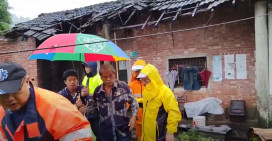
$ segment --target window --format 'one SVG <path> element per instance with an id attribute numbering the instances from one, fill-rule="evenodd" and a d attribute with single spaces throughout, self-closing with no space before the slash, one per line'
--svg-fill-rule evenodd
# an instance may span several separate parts
<path id="1" fill-rule="evenodd" d="M 110 63 L 114 68 L 117 72 L 118 78 L 118 80 L 123 81 L 127 83 L 129 82 L 130 78 L 130 71 L 128 65 L 129 67 L 129 61 L 118 61 L 118 67 L 117 69 L 116 62 L 110 62 Z M 105 61 L 100 61 L 100 62 L 98 67 L 101 68 L 99 67 L 105 63 Z"/>
<path id="2" fill-rule="evenodd" d="M 127 83 L 128 83 L 128 79 L 127 74 L 128 76 L 128 70 L 127 72 L 128 68 L 127 61 L 119 61 L 119 68 L 118 72 L 119 76 L 119 80 L 123 81 Z"/>
<path id="3" fill-rule="evenodd" d="M 193 66 L 197 67 L 198 71 L 200 72 L 206 68 L 207 64 L 206 65 L 207 61 L 206 57 L 195 57 L 191 58 L 183 58 L 169 59 L 169 71 L 174 70 L 176 70 L 178 72 L 177 77 L 177 79 L 175 83 L 175 87 L 179 87 L 184 86 L 183 83 L 183 70 L 184 68 L 189 66 Z M 200 85 L 203 86 L 205 86 L 204 85 L 203 81 L 202 81 L 199 76 Z"/>

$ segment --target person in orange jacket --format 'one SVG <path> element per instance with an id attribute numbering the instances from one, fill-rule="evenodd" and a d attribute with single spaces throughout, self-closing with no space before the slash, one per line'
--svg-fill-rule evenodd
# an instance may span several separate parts
<path id="1" fill-rule="evenodd" d="M 24 68 L 18 64 L 10 62 L 8 63 L 1 63 L 0 66 L 0 131 L 0 141 L 21 141 L 28 140 L 51 141 L 57 140 L 64 141 L 92 141 L 91 129 L 88 121 L 78 110 L 74 105 L 64 97 L 56 93 L 33 86 L 28 76 L 26 76 L 26 72 Z"/>
<path id="2" fill-rule="evenodd" d="M 139 104 L 138 115 L 137 113 L 136 128 L 136 132 L 138 141 L 141 141 L 142 127 L 142 108 L 143 106 L 141 100 L 142 102 L 142 94 L 144 87 L 144 86 L 140 80 L 136 78 L 139 74 L 141 70 L 146 64 L 146 62 L 145 61 L 140 59 L 135 62 L 132 67 L 132 73 L 131 82 L 129 83 L 129 87 L 131 88 L 134 95 L 136 99 Z"/>

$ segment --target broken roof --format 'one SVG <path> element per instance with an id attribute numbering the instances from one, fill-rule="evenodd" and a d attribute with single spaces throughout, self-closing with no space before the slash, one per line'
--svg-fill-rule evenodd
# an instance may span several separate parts
<path id="1" fill-rule="evenodd" d="M 163 16 L 164 12 L 171 13 L 175 13 L 175 18 L 176 18 L 183 13 L 188 12 L 193 12 L 192 17 L 199 10 L 211 10 L 221 4 L 226 2 L 230 2 L 235 3 L 235 0 L 116 0 L 118 1 L 107 2 L 75 9 L 51 13 L 41 14 L 36 18 L 32 20 L 25 22 L 17 24 L 10 31 L 5 34 L 5 37 L 10 38 L 8 37 L 23 35 L 29 37 L 33 37 L 39 40 L 43 40 L 55 34 L 60 33 L 65 33 L 62 29 L 62 24 L 67 23 L 71 25 L 71 27 L 76 28 L 78 32 L 83 32 L 81 31 L 93 25 L 98 22 L 120 18 L 123 25 L 127 24 L 127 21 L 137 12 L 147 11 L 151 12 L 155 11 L 158 12 L 163 13 L 161 17 Z M 123 13 L 130 14 L 126 22 L 122 21 L 121 16 Z M 77 26 L 72 23 L 76 20 L 78 21 L 84 19 L 84 21 L 80 23 L 80 26 Z"/>

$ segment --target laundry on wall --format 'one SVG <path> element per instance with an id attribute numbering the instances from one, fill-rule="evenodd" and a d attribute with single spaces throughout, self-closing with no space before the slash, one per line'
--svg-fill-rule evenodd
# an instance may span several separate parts
<path id="1" fill-rule="evenodd" d="M 226 79 L 247 79 L 247 71 L 246 54 L 233 54 L 231 55 L 224 55 L 224 71 L 223 70 L 223 63 L 222 58 L 223 56 L 218 55 L 216 56 L 212 56 L 212 72 L 208 70 L 207 65 L 207 61 L 205 60 L 200 61 L 198 60 L 189 61 L 181 63 L 182 62 L 173 63 L 169 66 L 169 70 L 166 72 L 166 76 L 169 88 L 170 87 L 173 91 L 175 87 L 179 86 L 183 86 L 184 90 L 198 90 L 204 86 L 208 88 L 209 79 L 212 74 L 213 76 L 213 81 L 218 82 L 223 80 L 223 71 Z"/>

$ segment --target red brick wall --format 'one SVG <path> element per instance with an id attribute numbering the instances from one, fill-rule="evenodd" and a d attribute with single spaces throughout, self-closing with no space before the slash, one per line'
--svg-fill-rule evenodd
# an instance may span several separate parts
<path id="1" fill-rule="evenodd" d="M 210 85 L 208 89 L 204 88 L 200 90 L 187 92 L 187 101 L 196 101 L 206 97 L 216 97 L 223 100 L 224 107 L 228 106 L 231 100 L 246 100 L 247 106 L 256 106 L 255 70 L 255 55 L 254 57 L 255 45 L 254 20 L 250 20 L 224 25 L 187 31 L 141 38 L 118 41 L 118 44 L 122 49 L 132 51 L 137 51 L 138 56 L 157 67 L 165 83 L 165 73 L 167 70 L 167 63 L 169 58 L 178 57 L 205 55 L 208 59 L 208 69 L 212 71 L 213 70 L 212 57 L 216 55 L 222 56 L 223 81 L 214 83 L 212 75 L 210 78 L 209 85 Z M 143 30 L 137 29 L 130 30 L 130 34 L 124 35 L 125 31 L 117 31 L 117 38 L 128 36 L 136 36 L 155 33 L 167 32 L 169 31 L 186 29 L 205 25 L 210 17 L 210 12 L 206 13 L 200 13 L 193 17 L 189 16 L 180 18 L 176 23 L 160 23 L 158 27 L 150 26 Z M 224 56 L 229 54 L 246 54 L 247 60 L 247 79 L 241 80 L 233 79 L 235 80 L 224 79 Z M 227 8 L 223 7 L 217 10 L 209 23 L 210 25 L 244 18 L 254 16 L 254 12 L 253 7 L 243 6 L 238 8 Z M 181 95 L 186 92 L 182 89 L 174 92 L 178 95 Z M 136 60 L 134 58 L 131 64 Z"/>
<path id="2" fill-rule="evenodd" d="M 21 65 L 26 69 L 27 73 L 30 77 L 31 78 L 34 85 L 37 85 L 37 61 L 35 60 L 28 60 L 29 55 L 33 52 L 31 51 L 27 52 L 24 52 L 8 54 L 2 55 L 1 53 L 0 57 L 0 62 L 4 62 L 9 61 L 15 62 Z M 26 41 L 21 41 L 21 38 L 16 39 L 18 40 L 6 40 L 0 39 L 0 52 L 2 53 L 7 52 L 24 50 L 28 50 L 35 49 L 36 47 L 35 39 L 31 38 L 30 38 Z"/>
<path id="3" fill-rule="evenodd" d="M 138 56 L 157 67 L 165 83 L 165 73 L 168 69 L 167 64 L 169 58 L 178 57 L 184 57 L 204 55 L 208 57 L 208 69 L 212 71 L 213 67 L 212 60 L 212 56 L 218 55 L 222 55 L 223 75 L 223 82 L 214 82 L 212 75 L 210 78 L 209 89 L 204 88 L 198 91 L 191 91 L 187 93 L 187 101 L 196 101 L 206 97 L 216 97 L 223 100 L 224 107 L 228 106 L 231 99 L 245 99 L 248 106 L 256 106 L 255 70 L 255 59 L 254 52 L 255 50 L 254 19 L 246 21 L 213 27 L 174 33 L 127 40 L 118 41 L 117 44 L 124 50 L 133 51 L 137 51 Z M 173 23 L 169 22 L 167 23 L 161 22 L 157 28 L 153 26 L 146 27 L 144 30 L 137 29 L 118 31 L 117 34 L 117 38 L 135 36 L 179 30 L 202 26 L 203 26 L 207 23 L 211 13 L 207 12 L 208 13 L 199 13 L 194 17 L 189 16 L 180 18 L 177 22 Z M 224 78 L 224 55 L 229 54 L 247 54 L 247 80 L 229 80 Z M 209 24 L 215 24 L 238 19 L 254 16 L 254 8 L 246 6 L 243 7 L 233 8 L 222 7 L 217 9 Z M 26 60 L 32 52 L 24 52 L 5 55 L 1 55 L 0 62 L 9 61 L 17 62 L 25 67 L 30 77 L 34 79 L 34 84 L 37 85 L 37 60 Z M 35 49 L 36 45 L 35 40 L 30 38 L 26 41 L 21 41 L 20 37 L 17 41 L 8 41 L 0 40 L 0 52 L 4 52 L 29 49 Z M 186 92 L 182 90 L 175 90 L 176 95 L 181 95 Z M 133 58 L 131 65 L 135 60 Z"/>

